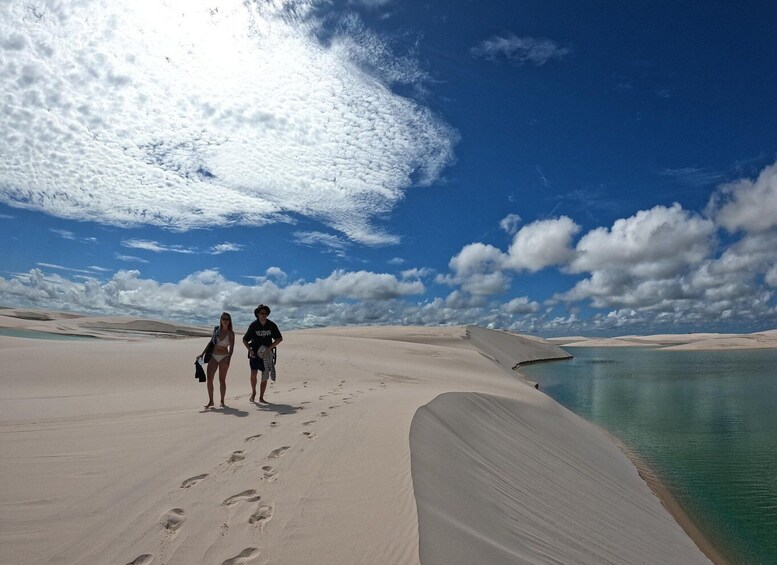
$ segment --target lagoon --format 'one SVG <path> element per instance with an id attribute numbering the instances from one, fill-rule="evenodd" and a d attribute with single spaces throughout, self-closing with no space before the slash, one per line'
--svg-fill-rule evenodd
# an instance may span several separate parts
<path id="1" fill-rule="evenodd" d="M 0 336 L 7 336 L 33 339 L 56 340 L 84 340 L 97 339 L 91 336 L 81 335 L 72 335 L 30 330 L 13 328 L 4 328 L 0 327 Z"/>
<path id="2" fill-rule="evenodd" d="M 568 348 L 574 359 L 520 367 L 521 372 L 538 382 L 542 390 L 566 407 L 609 431 L 643 458 L 711 542 L 734 563 L 777 563 L 777 379 L 777 350 L 717 351 L 669 351 L 653 348 L 591 348 Z"/>

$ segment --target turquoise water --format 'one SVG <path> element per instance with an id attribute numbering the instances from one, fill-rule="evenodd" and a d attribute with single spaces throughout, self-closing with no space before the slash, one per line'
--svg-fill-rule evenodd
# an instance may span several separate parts
<path id="1" fill-rule="evenodd" d="M 20 329 L 8 328 L 0 328 L 0 335 L 35 339 L 58 340 L 80 340 L 97 339 L 90 336 L 84 336 L 68 335 Z"/>
<path id="2" fill-rule="evenodd" d="M 521 371 L 540 384 L 542 390 L 569 409 L 607 429 L 642 456 L 712 543 L 734 563 L 750 564 L 777 563 L 777 350 L 684 352 L 631 347 L 627 348 L 568 348 L 574 359 L 526 366 Z"/>

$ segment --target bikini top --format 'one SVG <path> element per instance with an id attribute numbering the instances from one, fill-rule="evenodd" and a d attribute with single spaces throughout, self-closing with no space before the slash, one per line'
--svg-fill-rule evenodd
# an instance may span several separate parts
<path id="1" fill-rule="evenodd" d="M 229 336 L 228 334 L 225 338 L 216 342 L 216 346 L 228 347 L 230 342 L 229 341 Z"/>

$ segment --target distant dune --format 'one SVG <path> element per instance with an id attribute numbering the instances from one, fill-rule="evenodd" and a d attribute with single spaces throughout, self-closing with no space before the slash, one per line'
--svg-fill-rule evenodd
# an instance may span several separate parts
<path id="1" fill-rule="evenodd" d="M 94 317 L 63 312 L 8 308 L 1 308 L 0 313 L 0 328 L 6 328 L 57 334 L 96 337 L 108 339 L 129 339 L 153 336 L 162 337 L 184 337 L 209 336 L 212 328 L 208 328 L 150 320 L 139 319 L 135 317 L 106 316 Z"/>
<path id="2" fill-rule="evenodd" d="M 582 336 L 549 338 L 549 342 L 566 347 L 651 347 L 669 350 L 707 350 L 730 349 L 767 349 L 777 348 L 777 329 L 748 334 L 727 334 L 705 333 L 675 334 L 661 334 L 645 336 L 622 336 L 610 338 L 586 338 Z"/>

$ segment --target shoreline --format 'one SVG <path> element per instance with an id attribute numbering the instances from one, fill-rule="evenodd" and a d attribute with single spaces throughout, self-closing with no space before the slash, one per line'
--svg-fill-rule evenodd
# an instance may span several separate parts
<path id="1" fill-rule="evenodd" d="M 610 439 L 632 462 L 640 476 L 674 519 L 683 529 L 700 550 L 716 565 L 732 565 L 732 561 L 724 555 L 722 551 L 712 543 L 710 539 L 683 508 L 660 477 L 637 452 L 625 444 L 618 438 L 607 430 L 599 426 Z"/>
<path id="2" fill-rule="evenodd" d="M 657 473 L 647 463 L 642 456 L 612 433 L 600 425 L 578 415 L 587 422 L 596 427 L 631 461 L 642 479 L 677 523 L 694 543 L 714 565 L 732 565 L 732 561 L 724 555 L 723 551 L 714 545 L 710 539 L 683 508 Z M 538 362 L 545 362 L 556 361 L 560 359 L 547 359 L 523 363 L 515 367 L 514 372 L 526 386 L 534 388 L 537 384 L 520 371 L 520 366 Z M 561 406 L 556 400 L 552 400 Z"/>

